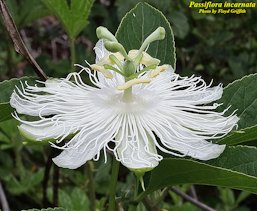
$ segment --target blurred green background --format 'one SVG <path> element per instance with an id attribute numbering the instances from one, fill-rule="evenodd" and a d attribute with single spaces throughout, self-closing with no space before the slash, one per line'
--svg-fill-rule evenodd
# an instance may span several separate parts
<path id="1" fill-rule="evenodd" d="M 150 0 L 146 2 L 162 11 L 171 24 L 175 37 L 177 59 L 176 70 L 181 75 L 199 75 L 209 82 L 213 79 L 215 84 L 221 83 L 225 85 L 234 80 L 257 71 L 257 8 L 247 9 L 247 14 L 235 15 L 231 14 L 225 15 L 220 14 L 214 15 L 199 14 L 197 9 L 190 9 L 188 0 Z M 48 145 L 44 146 L 25 145 L 21 142 L 25 140 L 18 133 L 16 121 L 10 120 L 0 124 L 0 180 L 7 195 L 11 210 L 16 210 L 54 206 L 58 205 L 73 210 L 90 210 L 90 193 L 92 175 L 86 170 L 89 168 L 93 169 L 93 173 L 97 202 L 96 206 L 100 211 L 104 209 L 108 187 L 110 164 L 103 164 L 103 161 L 93 162 L 75 171 L 54 168 L 51 164 L 52 149 Z M 49 77 L 65 77 L 71 70 L 71 40 L 74 41 L 75 62 L 85 65 L 84 59 L 93 64 L 95 56 L 93 50 L 94 44 L 98 41 L 95 32 L 96 28 L 101 25 L 107 27 L 114 34 L 122 17 L 140 1 L 136 0 L 95 0 L 91 10 L 86 14 L 78 13 L 74 18 L 75 23 L 80 16 L 85 18 L 84 23 L 77 23 L 78 27 L 83 26 L 75 35 L 64 26 L 70 23 L 60 21 L 57 9 L 45 0 L 6 0 L 8 6 L 26 45 L 39 64 Z M 206 203 L 219 210 L 257 210 L 256 196 L 243 192 L 220 188 L 195 186 L 199 198 Z M 12 42 L 0 21 L 0 81 L 16 77 L 29 76 L 35 75 L 33 68 L 23 57 L 15 52 Z M 168 210 L 199 210 L 199 209 L 170 192 L 162 202 L 162 206 Z M 130 194 L 134 183 L 134 178 L 124 167 L 120 172 L 119 194 L 126 197 Z M 192 186 L 184 186 L 180 188 L 185 192 L 192 190 Z M 146 210 L 143 205 L 139 205 L 138 210 Z M 88 204 L 87 208 L 83 204 Z"/>

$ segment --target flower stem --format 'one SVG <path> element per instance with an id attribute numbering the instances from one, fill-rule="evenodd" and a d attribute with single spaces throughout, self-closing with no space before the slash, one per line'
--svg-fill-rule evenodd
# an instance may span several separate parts
<path id="1" fill-rule="evenodd" d="M 122 98 L 124 102 L 128 102 L 131 101 L 132 97 L 132 87 L 129 88 L 125 90 L 124 91 Z"/>
<path id="2" fill-rule="evenodd" d="M 76 61 L 76 57 L 75 46 L 75 40 L 74 38 L 70 38 L 70 48 L 71 62 L 71 70 L 73 73 L 75 69 L 74 65 Z"/>
<path id="3" fill-rule="evenodd" d="M 134 199 L 134 203 L 135 202 L 139 203 L 140 202 L 145 198 L 148 193 L 148 192 L 145 191 L 141 193 Z"/>
<path id="4" fill-rule="evenodd" d="M 115 211 L 115 199 L 116 187 L 118 178 L 119 168 L 120 163 L 114 158 L 116 157 L 113 157 L 112 166 L 112 171 L 110 187 L 109 202 L 109 204 L 108 211 Z"/>
<path id="5" fill-rule="evenodd" d="M 134 199 L 136 199 L 138 194 L 139 183 L 139 179 L 136 175 L 136 181 L 134 193 Z"/>
<path id="6" fill-rule="evenodd" d="M 92 210 L 96 210 L 96 203 L 95 205 L 96 199 L 95 194 L 95 190 L 93 182 L 93 178 L 94 164 L 92 161 L 88 161 L 87 164 L 86 168 L 86 172 L 88 177 L 89 192 L 90 204 L 90 209 Z"/>

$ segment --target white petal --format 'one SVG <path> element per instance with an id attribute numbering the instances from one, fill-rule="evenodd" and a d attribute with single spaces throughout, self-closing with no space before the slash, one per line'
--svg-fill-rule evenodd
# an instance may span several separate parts
<path id="1" fill-rule="evenodd" d="M 199 126 L 198 131 L 188 128 L 179 125 L 175 123 L 176 119 L 172 123 L 167 117 L 166 119 L 167 115 L 162 118 L 160 112 L 158 117 L 152 117 L 154 118 L 148 116 L 148 120 L 142 120 L 156 134 L 160 139 L 161 144 L 163 148 L 159 147 L 162 151 L 167 152 L 174 155 L 179 156 L 178 151 L 181 156 L 190 156 L 197 159 L 203 160 L 207 160 L 215 158 L 219 156 L 225 149 L 225 145 L 212 144 L 212 143 L 205 140 L 205 138 L 208 139 L 214 138 L 214 136 L 217 131 L 212 132 L 211 130 L 206 132 L 201 132 L 202 128 Z M 230 126 L 229 131 L 235 125 Z M 221 129 L 220 132 L 224 132 Z"/>
<path id="2" fill-rule="evenodd" d="M 104 58 L 104 57 L 109 55 L 109 53 L 104 46 L 104 44 L 103 39 L 100 39 L 96 44 L 94 48 L 96 56 L 96 60 L 95 63 L 98 63 L 99 61 L 100 60 Z"/>
<path id="3" fill-rule="evenodd" d="M 122 127 L 117 135 L 115 139 L 116 146 L 119 159 L 123 165 L 130 169 L 151 169 L 157 166 L 162 157 L 157 154 L 156 148 L 152 139 L 145 131 L 140 124 L 133 115 L 129 115 L 124 117 Z"/>
<path id="4" fill-rule="evenodd" d="M 113 116 L 109 111 L 109 106 L 105 106 L 104 104 L 108 99 L 108 94 L 113 94 L 107 90 L 89 87 L 81 82 L 79 75 L 76 75 L 74 84 L 66 79 L 58 80 L 52 80 L 47 82 L 45 87 L 28 86 L 21 91 L 17 89 L 18 95 L 15 91 L 12 96 L 11 104 L 19 113 L 31 115 L 40 117 L 40 120 L 34 121 L 27 121 L 21 120 L 17 115 L 16 118 L 23 123 L 20 127 L 20 130 L 27 136 L 32 139 L 40 140 L 51 139 L 56 139 L 59 143 L 70 134 L 73 134 L 80 130 L 84 127 L 88 127 L 93 124 L 100 122 Z"/>
<path id="5" fill-rule="evenodd" d="M 102 73 L 98 72 L 96 72 L 97 77 L 99 81 L 98 86 L 101 88 L 114 88 L 114 89 L 119 85 L 123 84 L 125 82 L 124 77 L 117 73 L 112 70 L 109 70 L 112 75 L 113 75 L 113 79 L 112 80 L 105 77 L 104 76 Z M 102 59 L 110 55 L 110 52 L 106 50 L 105 46 L 104 48 L 104 43 L 102 39 L 100 39 L 96 44 L 94 48 L 96 56 L 95 64 L 96 62 L 96 64 Z M 114 67 L 120 69 L 115 65 L 113 65 Z"/>
<path id="6" fill-rule="evenodd" d="M 87 95 L 88 91 L 97 89 L 88 86 L 83 83 L 79 75 L 74 74 L 74 78 L 79 81 L 75 83 L 70 82 L 66 79 L 56 80 L 49 80 L 44 83 L 40 82 L 46 85 L 40 87 L 36 86 L 32 86 L 26 85 L 25 89 L 23 84 L 21 89 L 17 88 L 12 94 L 10 102 L 11 106 L 15 108 L 18 113 L 25 114 L 33 116 L 45 116 L 63 113 L 67 110 L 70 112 L 81 106 L 85 103 L 87 99 Z"/>
<path id="7" fill-rule="evenodd" d="M 73 127 L 68 128 L 64 126 L 58 125 L 54 125 L 54 123 L 50 122 L 46 124 L 41 123 L 43 124 L 40 125 L 34 126 L 27 124 L 21 124 L 19 127 L 20 132 L 27 138 L 31 140 L 35 140 L 39 141 L 51 139 L 62 139 L 78 131 L 77 130 L 77 129 Z"/>
<path id="8" fill-rule="evenodd" d="M 74 137 L 65 147 L 64 151 L 59 155 L 52 160 L 57 166 L 65 168 L 74 169 L 79 167 L 96 156 L 99 158 L 100 154 L 99 154 L 101 149 L 104 148 L 104 153 L 106 156 L 106 151 L 107 143 L 114 138 L 115 131 L 117 131 L 117 126 L 120 122 L 120 118 L 112 119 L 108 121 L 103 121 L 102 125 L 99 125 L 93 128 L 85 128 Z"/>

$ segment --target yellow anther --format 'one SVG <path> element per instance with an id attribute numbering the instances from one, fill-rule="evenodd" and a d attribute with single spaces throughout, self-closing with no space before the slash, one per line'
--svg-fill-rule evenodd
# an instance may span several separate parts
<path id="1" fill-rule="evenodd" d="M 152 81 L 149 79 L 133 79 L 120 86 L 117 86 L 117 89 L 120 90 L 125 90 L 133 86 L 133 85 L 145 83 L 149 83 Z"/>
<path id="2" fill-rule="evenodd" d="M 151 78 L 153 78 L 159 75 L 161 71 L 162 72 L 165 71 L 170 68 L 170 65 L 162 65 L 160 66 L 159 66 L 154 69 L 150 71 L 149 76 Z"/>
<path id="3" fill-rule="evenodd" d="M 115 64 L 109 59 L 109 55 L 106 56 L 100 60 L 98 61 L 97 65 L 103 65 L 107 64 L 112 65 Z M 117 52 L 118 53 L 112 53 L 112 55 L 114 55 L 118 60 L 122 62 L 123 60 L 124 62 L 124 58 L 121 53 Z"/>
<path id="4" fill-rule="evenodd" d="M 143 56 L 140 62 L 140 64 L 142 64 L 146 66 L 153 65 L 158 65 L 160 62 L 160 60 L 152 57 L 147 53 L 145 52 L 143 52 Z M 131 59 L 135 59 L 138 54 L 139 50 L 130 50 L 128 54 L 128 55 Z"/>
<path id="5" fill-rule="evenodd" d="M 99 65 L 94 64 L 90 66 L 93 70 L 97 71 L 102 73 L 106 78 L 111 79 L 113 78 L 113 76 L 110 71 L 106 70 L 104 67 Z"/>

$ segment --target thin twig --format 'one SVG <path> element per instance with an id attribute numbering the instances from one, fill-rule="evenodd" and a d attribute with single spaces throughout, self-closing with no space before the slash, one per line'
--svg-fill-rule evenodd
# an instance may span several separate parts
<path id="1" fill-rule="evenodd" d="M 5 26 L 8 33 L 14 44 L 15 50 L 19 53 L 23 55 L 33 66 L 38 76 L 43 80 L 47 80 L 48 77 L 35 60 L 27 48 L 23 41 L 15 23 L 8 9 L 4 0 L 0 0 L 0 9 L 3 20 L 4 26 Z"/>
<path id="2" fill-rule="evenodd" d="M 0 181 L 0 201 L 2 206 L 2 210 L 5 211 L 10 211 L 10 210 L 6 197 L 4 190 L 2 186 L 2 184 Z"/>
<path id="3" fill-rule="evenodd" d="M 170 188 L 170 190 L 174 192 L 181 197 L 186 200 L 190 202 L 200 208 L 205 211 L 216 211 L 216 210 L 201 202 L 197 200 L 186 194 L 178 189 L 174 187 Z"/>
<path id="4" fill-rule="evenodd" d="M 197 200 L 198 200 L 198 198 L 195 187 L 193 184 L 190 188 L 190 192 L 193 198 Z"/>

